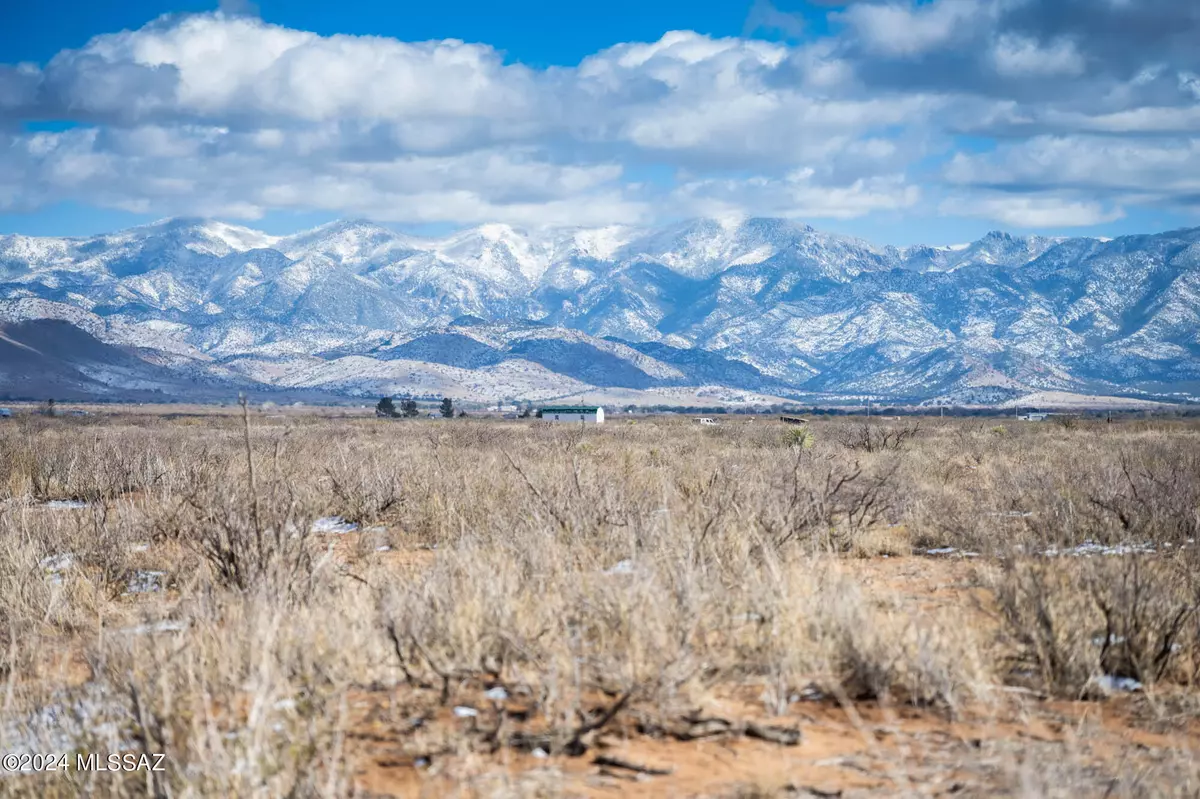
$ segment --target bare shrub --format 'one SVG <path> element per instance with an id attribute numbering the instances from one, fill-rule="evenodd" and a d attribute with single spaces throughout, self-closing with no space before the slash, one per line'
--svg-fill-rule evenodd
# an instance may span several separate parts
<path id="1" fill-rule="evenodd" d="M 1015 645 L 1016 671 L 1031 670 L 1045 689 L 1059 695 L 1075 696 L 1085 692 L 1098 677 L 1129 678 L 1148 685 L 1168 679 L 1187 683 L 1196 680 L 1196 665 L 1199 661 L 1196 618 L 1200 610 L 1200 596 L 1189 559 L 1166 561 L 1133 555 L 1113 558 L 1018 559 L 1007 563 L 997 586 L 997 603 L 1009 638 Z"/>
<path id="2" fill-rule="evenodd" d="M 1197 638 L 1200 623 L 1200 583 L 1196 575 L 1197 558 L 1185 555 L 1165 562 L 1134 556 L 1121 559 L 1111 566 L 1100 565 L 1091 583 L 1091 595 L 1104 621 L 1099 658 L 1101 666 L 1106 674 L 1134 679 L 1149 684 L 1172 678 L 1182 682 L 1194 682 L 1200 674 L 1200 642 Z"/>
<path id="3" fill-rule="evenodd" d="M 2 462 L 10 492 L 14 495 L 27 494 L 35 500 L 72 499 L 91 501 L 108 499 L 150 488 L 166 473 L 164 462 L 152 448 L 140 446 L 137 439 L 143 435 L 132 431 L 129 439 L 117 443 L 108 437 L 94 436 L 89 439 L 78 440 L 79 431 L 70 428 L 62 429 L 56 425 L 51 427 L 27 427 L 26 435 L 10 437 L 12 448 Z"/>
<path id="4" fill-rule="evenodd" d="M 767 504 L 756 518 L 775 548 L 799 541 L 819 550 L 847 551 L 857 534 L 886 520 L 896 507 L 896 488 L 894 478 L 899 463 L 873 463 L 870 471 L 857 461 L 848 464 L 828 458 L 813 457 L 807 450 L 796 450 L 782 479 L 777 495 L 784 501 Z"/>
<path id="5" fill-rule="evenodd" d="M 904 424 L 899 426 L 883 423 L 872 423 L 868 421 L 860 424 L 848 425 L 841 428 L 839 438 L 840 443 L 847 449 L 858 450 L 869 453 L 900 450 L 921 431 L 919 423 Z"/>
<path id="6" fill-rule="evenodd" d="M 1069 432 L 1074 431 L 1080 428 L 1080 420 L 1078 416 L 1074 414 L 1059 413 L 1051 417 L 1054 423 L 1063 430 Z"/>
<path id="7" fill-rule="evenodd" d="M 415 584 L 391 586 L 380 610 L 405 679 L 449 696 L 455 684 L 468 680 L 534 690 L 548 718 L 561 729 L 569 729 L 588 692 L 598 688 L 614 696 L 630 692 L 666 711 L 696 699 L 715 681 L 768 680 L 770 709 L 780 713 L 794 693 L 814 681 L 836 695 L 955 707 L 982 690 L 985 671 L 972 653 L 972 637 L 908 617 L 894 606 L 876 607 L 847 577 L 833 574 L 823 563 L 804 558 L 751 566 L 750 553 L 726 556 L 741 565 L 739 582 L 726 582 L 664 541 L 628 568 L 600 569 L 582 576 L 562 568 L 572 560 L 559 539 L 543 539 L 538 548 L 497 558 L 493 551 L 476 545 L 445 553 Z M 529 572 L 539 575 L 536 584 L 524 577 Z M 655 607 L 650 617 L 640 610 Z"/>
<path id="8" fill-rule="evenodd" d="M 1118 535 L 1126 539 L 1180 545 L 1200 536 L 1200 453 L 1193 448 L 1183 451 L 1168 447 L 1149 452 L 1121 452 L 1117 463 L 1104 470 L 1104 479 L 1089 488 L 1087 499 L 1102 524 L 1115 527 Z"/>
<path id="9" fill-rule="evenodd" d="M 1005 563 L 1004 576 L 996 587 L 997 603 L 1008 633 L 1015 643 L 1015 676 L 1033 675 L 1045 689 L 1058 694 L 1076 695 L 1099 672 L 1098 648 L 1092 645 L 1096 620 L 1095 609 L 1087 592 L 1080 589 L 1077 577 L 1059 563 L 1021 559 Z"/>
<path id="10" fill-rule="evenodd" d="M 333 509 L 341 516 L 354 522 L 369 523 L 379 521 L 391 512 L 398 510 L 403 501 L 403 487 L 407 481 L 396 470 L 396 466 L 372 454 L 364 457 L 343 447 L 339 449 L 331 464 L 326 467 L 324 476 L 328 480 L 333 497 Z"/>

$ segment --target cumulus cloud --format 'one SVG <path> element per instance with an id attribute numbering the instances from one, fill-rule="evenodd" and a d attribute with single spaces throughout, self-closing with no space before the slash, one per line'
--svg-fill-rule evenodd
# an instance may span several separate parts
<path id="1" fill-rule="evenodd" d="M 530 85 L 531 72 L 522 66 L 503 66 L 501 55 L 489 47 L 455 41 L 408 43 L 380 37 L 320 36 L 264 23 L 257 19 L 216 14 L 162 19 L 139 30 L 97 37 L 81 50 L 60 52 L 44 69 L 36 99 L 15 111 L 81 118 L 86 121 L 133 124 L 172 121 L 224 121 L 250 126 L 269 120 L 294 124 L 333 120 L 472 119 L 505 120 L 533 118 L 539 93 Z"/>
<path id="2" fill-rule="evenodd" d="M 107 206 L 145 213 L 169 213 L 185 197 L 189 214 L 257 218 L 269 209 L 317 209 L 396 221 L 481 223 L 500 218 L 524 224 L 599 224 L 609 221 L 635 222 L 646 210 L 636 197 L 617 183 L 623 172 L 618 164 L 556 165 L 519 149 L 481 150 L 460 156 L 412 155 L 380 162 L 355 161 L 330 155 L 322 146 L 288 140 L 281 145 L 261 141 L 261 133 L 240 133 L 224 128 L 197 126 L 169 128 L 149 126 L 122 130 L 81 129 L 16 138 L 0 149 L 0 179 L 15 189 L 7 198 L 0 197 L 0 208 L 23 209 L 84 195 Z M 324 146 L 340 146 L 335 138 Z"/>
<path id="3" fill-rule="evenodd" d="M 972 155 L 958 154 L 948 164 L 945 171 L 948 181 L 959 186 L 1004 190 L 1012 194 L 1048 193 L 1066 190 L 1120 203 L 1152 203 L 1156 205 L 1195 205 L 1200 197 L 1200 139 L 1118 139 L 1094 136 L 1041 136 L 1025 142 L 1005 145 L 989 153 Z"/>
<path id="4" fill-rule="evenodd" d="M 921 5 L 894 2 L 874 4 L 865 3 L 852 6 L 839 16 L 852 27 L 867 49 L 889 56 L 915 57 L 964 39 L 964 34 L 981 24 L 993 5 L 983 0 L 936 0 L 932 3 Z"/>
<path id="5" fill-rule="evenodd" d="M 729 179 L 709 179 L 684 183 L 672 195 L 672 202 L 696 216 L 728 216 L 748 207 L 760 209 L 760 213 L 787 218 L 851 219 L 876 211 L 893 211 L 911 208 L 920 199 L 920 189 L 906 182 L 902 175 L 861 178 L 847 185 L 830 185 L 820 183 L 813 169 L 800 169 L 777 178 L 757 177 L 743 180 Z"/>
<path id="6" fill-rule="evenodd" d="M 1092 226 L 1112 222 L 1124 217 L 1125 211 L 1119 207 L 1107 208 L 1097 202 L 1054 197 L 1002 195 L 948 197 L 942 204 L 943 212 L 951 215 L 970 216 L 997 221 L 1006 225 L 1023 228 L 1046 229 Z"/>
<path id="7" fill-rule="evenodd" d="M 1011 34 L 1004 34 L 998 39 L 990 54 L 997 73 L 1007 77 L 1044 76 L 1077 76 L 1085 70 L 1085 60 L 1070 40 L 1060 40 L 1049 46 L 1043 46 L 1034 40 Z"/>
<path id="8" fill-rule="evenodd" d="M 78 50 L 64 50 L 44 65 L 0 64 L 0 209 L 30 209 L 65 199 L 150 212 L 254 217 L 274 208 L 316 209 L 399 221 L 561 223 L 645 222 L 660 214 L 739 212 L 844 219 L 878 213 L 978 215 L 1021 227 L 1092 225 L 1116 219 L 1124 208 L 1145 204 L 1191 209 L 1199 203 L 1197 142 L 1200 132 L 1200 5 L 1169 0 L 873 0 L 828 3 L 831 34 L 817 38 L 767 0 L 755 2 L 742 37 L 717 38 L 686 31 L 667 32 L 658 41 L 621 43 L 586 57 L 577 67 L 537 69 L 509 61 L 487 44 L 317 34 L 265 23 L 247 1 L 222 0 L 219 12 L 159 19 L 140 29 L 98 36 Z M 62 120 L 77 126 L 53 133 L 29 132 L 22 123 Z M 752 39 L 750 33 L 767 28 L 791 38 L 790 45 Z"/>

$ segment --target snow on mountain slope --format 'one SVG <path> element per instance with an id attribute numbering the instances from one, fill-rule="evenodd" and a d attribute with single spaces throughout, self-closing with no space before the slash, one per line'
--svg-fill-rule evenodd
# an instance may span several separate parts
<path id="1" fill-rule="evenodd" d="M 418 251 L 417 241 L 365 220 L 349 220 L 330 223 L 306 232 L 279 239 L 272 247 L 293 260 L 300 260 L 310 256 L 321 256 L 336 263 L 353 267 L 365 265 L 388 263 L 406 254 Z"/>
<path id="2" fill-rule="evenodd" d="M 976 266 L 991 266 L 1018 267 L 1033 261 L 1051 248 L 1068 240 L 1036 236 L 1018 237 L 999 231 L 994 231 L 974 243 L 944 247 L 913 247 L 900 251 L 909 267 L 922 271 L 936 271 L 951 272 L 963 267 Z"/>
<path id="3" fill-rule="evenodd" d="M 509 398 L 540 400 L 588 390 L 592 385 L 566 378 L 535 363 L 519 360 L 510 360 L 476 369 L 465 369 L 443 364 L 404 360 L 378 360 L 363 356 L 346 356 L 329 360 L 312 357 L 301 357 L 285 361 L 258 361 L 252 358 L 236 359 L 230 363 L 231 369 L 249 379 L 287 388 L 318 388 L 352 395 L 367 396 L 410 394 L 421 396 L 448 396 L 471 401 L 492 401 Z"/>
<path id="4" fill-rule="evenodd" d="M 960 247 L 879 246 L 781 219 L 693 219 L 657 228 L 526 229 L 492 223 L 439 238 L 410 237 L 362 220 L 341 221 L 283 238 L 215 221 L 172 219 L 92 238 L 0 237 L 0 320 L 61 319 L 112 345 L 137 348 L 157 363 L 188 374 L 353 392 L 411 380 L 450 385 L 491 397 L 484 384 L 549 392 L 593 385 L 647 391 L 704 384 L 796 396 L 812 391 L 923 397 L 985 388 L 1106 391 L 1196 381 L 1200 370 L 1200 229 L 1112 239 L 1019 237 L 997 232 Z"/>

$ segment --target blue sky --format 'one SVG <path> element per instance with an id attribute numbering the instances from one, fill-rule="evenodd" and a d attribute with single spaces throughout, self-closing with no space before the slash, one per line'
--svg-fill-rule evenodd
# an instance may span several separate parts
<path id="1" fill-rule="evenodd" d="M 501 3 L 473 0 L 433 3 L 408 0 L 365 2 L 313 2 L 309 0 L 259 0 L 252 6 L 265 21 L 325 35 L 346 34 L 386 36 L 411 41 L 453 38 L 487 43 L 506 53 L 510 59 L 534 66 L 574 65 L 587 56 L 618 42 L 655 40 L 668 30 L 685 29 L 716 36 L 737 36 L 742 34 L 752 6 L 751 2 L 700 2 L 684 0 L 614 0 L 576 3 L 557 0 L 507 0 Z M 0 30 L 0 51 L 8 62 L 30 61 L 45 62 L 61 49 L 81 47 L 95 34 L 138 28 L 162 14 L 208 12 L 218 7 L 213 1 L 165 2 L 158 0 L 125 0 L 120 3 L 68 1 L 18 4 L 2 13 L 9 24 Z M 785 0 L 777 5 L 819 24 L 825 17 L 803 2 L 789 5 Z M 758 30 L 756 36 L 780 39 L 780 31 Z"/>
<path id="2" fill-rule="evenodd" d="M 1116 235 L 1200 224 L 1200 53 L 1200 9 L 1176 0 L 789 0 L 742 2 L 409 2 L 160 2 L 86 3 L 72 1 L 7 4 L 0 12 L 0 233 L 84 235 L 173 215 L 210 216 L 284 233 L 341 217 L 368 217 L 401 229 L 434 231 L 498 220 L 524 226 L 642 224 L 700 215 L 773 215 L 893 244 L 965 242 L 995 228 L 1052 235 Z"/>

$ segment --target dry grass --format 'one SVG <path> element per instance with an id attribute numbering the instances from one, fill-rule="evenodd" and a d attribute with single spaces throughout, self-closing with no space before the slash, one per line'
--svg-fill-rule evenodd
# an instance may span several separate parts
<path id="1" fill-rule="evenodd" d="M 463 795 L 557 795 L 562 783 L 506 758 L 578 759 L 604 748 L 606 738 L 687 741 L 713 736 L 795 744 L 798 698 L 817 695 L 865 732 L 861 708 L 908 709 L 947 724 L 1014 713 L 1011 697 L 1095 698 L 1106 676 L 1136 678 L 1157 701 L 1193 708 L 1200 667 L 1200 576 L 1193 542 L 1200 527 L 1200 427 L 1171 423 L 1039 425 L 955 420 L 905 423 L 818 420 L 803 434 L 767 420 L 745 420 L 705 429 L 672 419 L 624 421 L 589 429 L 530 422 L 339 419 L 294 415 L 278 419 L 128 417 L 117 414 L 79 419 L 18 418 L 0 428 L 0 750 L 166 752 L 168 773 L 0 778 L 0 795 L 343 796 L 364 789 L 364 751 L 382 746 L 416 786 L 422 768 Z M 950 605 L 867 578 L 880 559 L 940 548 L 976 553 Z M 923 755 L 903 747 L 876 753 L 887 791 L 908 791 Z M 1019 751 L 978 779 L 1005 793 L 1040 783 L 1018 762 L 1034 753 Z M 1136 547 L 1138 555 L 1045 556 L 1086 541 Z M 1079 755 L 1069 766 L 1082 787 L 1125 784 Z M 1173 785 L 1199 789 L 1193 750 L 1168 769 Z M 727 795 L 803 795 L 768 781 L 728 788 Z M 347 535 L 314 531 L 314 522 L 333 516 L 359 526 Z M 54 499 L 88 503 L 81 509 L 52 509 Z"/>

